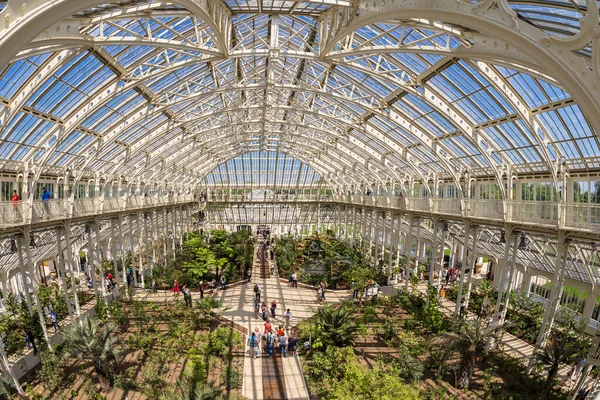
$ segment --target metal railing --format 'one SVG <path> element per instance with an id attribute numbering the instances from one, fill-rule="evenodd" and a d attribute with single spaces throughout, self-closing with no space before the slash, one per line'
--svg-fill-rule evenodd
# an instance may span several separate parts
<path id="1" fill-rule="evenodd" d="M 26 201 L 12 202 L 13 201 L 0 202 L 0 228 L 40 222 L 51 221 L 95 215 L 99 215 L 123 211 L 133 210 L 151 207 L 190 203 L 194 201 L 193 193 L 188 195 L 140 196 L 95 198 L 69 199 L 35 200 L 30 203 Z"/>
<path id="2" fill-rule="evenodd" d="M 438 198 L 407 198 L 395 196 L 335 195 L 312 194 L 308 195 L 294 194 L 270 196 L 263 198 L 250 198 L 246 195 L 224 195 L 208 197 L 210 202 L 245 202 L 250 203 L 273 202 L 277 203 L 310 202 L 336 202 L 354 205 L 379 207 L 407 211 L 431 213 L 459 217 L 481 219 L 495 221 L 553 227 L 595 232 L 600 232 L 600 204 L 586 204 L 570 203 L 560 204 L 556 202 L 478 199 Z"/>

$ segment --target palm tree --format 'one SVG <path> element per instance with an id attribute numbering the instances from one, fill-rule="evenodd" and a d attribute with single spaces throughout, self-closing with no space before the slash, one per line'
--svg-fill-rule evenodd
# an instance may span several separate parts
<path id="1" fill-rule="evenodd" d="M 553 336 L 546 344 L 543 350 L 535 354 L 535 360 L 538 365 L 544 365 L 548 367 L 548 372 L 546 382 L 547 391 L 552 387 L 552 383 L 562 363 L 569 364 L 574 361 L 577 355 L 577 350 L 565 341 Z"/>
<path id="2" fill-rule="evenodd" d="M 223 398 L 223 394 L 221 390 L 215 386 L 212 382 L 204 382 L 194 379 L 191 377 L 185 377 L 182 379 L 177 379 L 175 388 L 162 393 L 160 397 L 161 400 L 218 400 Z"/>
<path id="3" fill-rule="evenodd" d="M 460 321 L 456 324 L 453 332 L 446 332 L 431 339 L 430 345 L 435 345 L 444 350 L 443 359 L 447 359 L 452 352 L 457 351 L 460 355 L 459 377 L 457 381 L 457 387 L 461 389 L 468 389 L 471 381 L 474 370 L 476 354 L 484 349 L 486 342 L 490 337 L 498 341 L 500 334 L 509 324 L 493 324 L 488 327 L 481 319 L 474 320 Z"/>
<path id="4" fill-rule="evenodd" d="M 315 323 L 318 328 L 320 338 L 324 346 L 330 345 L 340 347 L 351 346 L 354 342 L 355 334 L 358 330 L 359 326 L 351 316 L 348 308 L 344 307 L 333 308 L 329 304 L 318 309 Z"/>
<path id="5" fill-rule="evenodd" d="M 120 353 L 116 346 L 119 342 L 117 338 L 111 335 L 117 327 L 111 323 L 103 324 L 97 319 L 88 317 L 84 318 L 80 324 L 72 324 L 67 328 L 63 332 L 67 346 L 67 351 L 70 356 L 76 358 L 91 361 L 96 372 L 100 375 L 110 380 L 112 377 L 112 372 L 111 367 L 112 363 L 118 361 L 120 357 Z"/>
<path id="6" fill-rule="evenodd" d="M 205 297 L 196 303 L 196 309 L 198 313 L 196 317 L 195 325 L 196 323 L 198 329 L 201 324 L 202 320 L 208 321 L 212 332 L 212 325 L 210 321 L 213 315 L 216 315 L 217 319 L 225 312 L 231 308 L 231 307 L 223 305 L 222 301 L 218 299 L 209 297 Z"/>

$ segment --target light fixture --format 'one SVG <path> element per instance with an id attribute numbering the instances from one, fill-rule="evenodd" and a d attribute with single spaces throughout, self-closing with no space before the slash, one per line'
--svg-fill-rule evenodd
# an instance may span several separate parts
<path id="1" fill-rule="evenodd" d="M 518 246 L 519 249 L 525 249 L 527 247 L 526 238 L 524 233 L 522 233 L 520 237 L 520 242 Z"/>
<path id="2" fill-rule="evenodd" d="M 10 249 L 11 252 L 13 253 L 17 252 L 16 240 L 13 238 L 11 238 Z"/>
<path id="3" fill-rule="evenodd" d="M 505 231 L 501 231 L 499 242 L 501 244 L 505 244 L 506 242 Z"/>
<path id="4" fill-rule="evenodd" d="M 36 245 L 33 233 L 31 234 L 30 235 L 30 247 L 35 249 Z"/>

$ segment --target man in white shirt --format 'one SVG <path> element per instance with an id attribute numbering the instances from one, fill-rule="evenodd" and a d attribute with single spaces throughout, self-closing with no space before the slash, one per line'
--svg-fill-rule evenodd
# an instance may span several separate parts
<path id="1" fill-rule="evenodd" d="M 283 316 L 285 321 L 285 327 L 286 331 L 289 330 L 290 324 L 290 320 L 292 316 L 290 309 L 288 308 L 286 312 L 285 312 Z"/>

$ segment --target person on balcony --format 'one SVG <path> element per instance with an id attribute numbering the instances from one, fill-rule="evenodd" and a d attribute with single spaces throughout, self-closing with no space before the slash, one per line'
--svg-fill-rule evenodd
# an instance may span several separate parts
<path id="1" fill-rule="evenodd" d="M 49 216 L 49 204 L 48 202 L 51 198 L 51 193 L 45 188 L 47 187 L 42 187 L 41 199 L 44 206 L 44 210 L 46 214 L 46 216 Z"/>
<path id="2" fill-rule="evenodd" d="M 17 190 L 13 190 L 13 194 L 11 199 L 12 203 L 13 212 L 14 214 L 15 222 L 19 220 L 18 205 L 20 198 L 17 192 Z"/>

